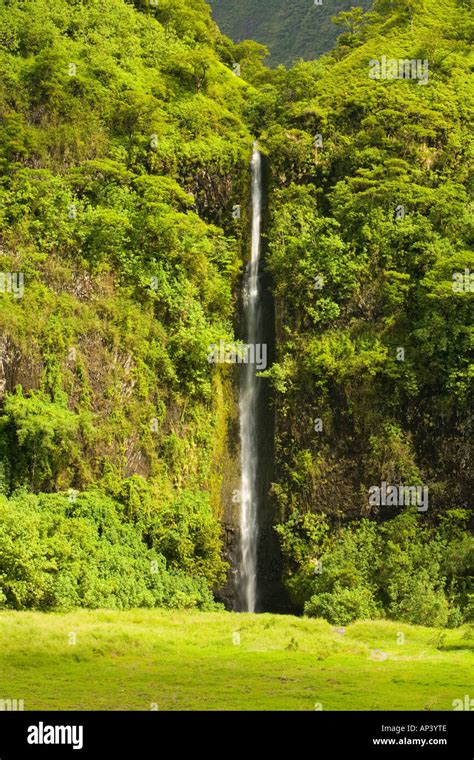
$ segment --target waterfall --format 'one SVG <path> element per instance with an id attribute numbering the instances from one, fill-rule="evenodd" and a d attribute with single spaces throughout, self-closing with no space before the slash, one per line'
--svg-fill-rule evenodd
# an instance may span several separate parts
<path id="1" fill-rule="evenodd" d="M 241 461 L 240 518 L 241 544 L 240 589 L 242 610 L 250 612 L 255 612 L 257 600 L 257 553 L 258 531 L 258 463 L 257 424 L 259 383 L 256 364 L 250 362 L 242 365 L 239 408 L 240 422 Z M 261 155 L 254 143 L 251 163 L 252 177 L 251 195 L 252 211 L 251 258 L 246 268 L 243 287 L 243 312 L 245 340 L 246 344 L 255 347 L 261 342 L 262 333 L 261 320 L 259 273 L 261 238 L 262 184 Z"/>

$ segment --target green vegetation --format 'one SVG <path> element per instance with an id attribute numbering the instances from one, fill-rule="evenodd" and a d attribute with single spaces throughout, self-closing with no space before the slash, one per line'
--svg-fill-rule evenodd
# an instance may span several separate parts
<path id="1" fill-rule="evenodd" d="M 0 697 L 23 698 L 25 710 L 86 710 L 251 710 L 361 710 L 453 710 L 453 699 L 463 699 L 472 683 L 474 666 L 472 629 L 448 631 L 384 622 L 376 623 L 360 622 L 339 633 L 326 622 L 285 616 L 138 610 L 127 612 L 78 612 L 65 615 L 9 612 L 0 613 L 0 668 L 2 675 Z"/>
<path id="2" fill-rule="evenodd" d="M 465 6 L 448 0 L 442 3 L 377 3 L 369 16 L 355 10 L 343 18 L 348 29 L 333 52 L 316 62 L 300 63 L 287 72 L 280 68 L 264 81 L 261 121 L 265 128 L 260 143 L 267 153 L 271 175 L 268 266 L 273 276 L 277 318 L 277 361 L 267 373 L 273 384 L 277 407 L 276 475 L 273 490 L 287 564 L 287 581 L 292 592 L 298 585 L 298 609 L 335 618 L 374 615 L 377 610 L 412 621 L 450 619 L 446 604 L 455 596 L 454 606 L 472 620 L 472 604 L 456 588 L 472 589 L 473 541 L 464 532 L 463 551 L 439 538 L 451 510 L 465 510 L 471 503 L 472 475 L 469 466 L 472 377 L 472 286 L 453 288 L 455 273 L 474 271 L 472 248 L 472 136 L 471 27 Z M 395 519 L 402 508 L 369 503 L 369 489 L 382 483 L 428 487 L 429 505 L 404 537 L 409 521 Z M 429 60 L 429 81 L 420 87 L 419 79 L 371 80 L 369 62 L 380 57 Z M 323 552 L 329 563 L 322 574 L 305 585 L 300 583 L 306 560 Z M 311 534 L 322 513 L 336 532 L 324 543 Z M 349 530 L 345 524 L 363 518 L 384 522 L 380 530 L 366 522 Z M 431 616 L 416 606 L 425 593 Z M 337 547 L 339 538 L 348 549 L 347 555 Z"/>
<path id="3" fill-rule="evenodd" d="M 471 577 L 473 563 L 474 541 L 465 531 L 468 516 L 466 512 L 452 510 L 445 515 L 436 529 L 424 525 L 417 513 L 406 512 L 380 525 L 366 519 L 331 530 L 326 518 L 321 514 L 293 512 L 286 524 L 278 526 L 284 552 L 290 562 L 289 587 L 296 605 L 304 605 L 305 613 L 313 617 L 322 617 L 336 624 L 346 624 L 358 619 L 374 618 L 386 615 L 396 620 L 427 625 L 442 625 L 455 626 L 474 617 Z"/>
<path id="4" fill-rule="evenodd" d="M 181 593 L 183 604 L 209 604 L 210 591 L 223 583 L 219 518 L 220 461 L 226 410 L 214 391 L 227 372 L 209 367 L 208 345 L 222 337 L 233 338 L 234 288 L 241 260 L 241 240 L 247 217 L 248 167 L 252 138 L 242 116 L 250 86 L 233 74 L 233 44 L 219 33 L 204 1 L 133 5 L 117 0 L 94 0 L 84 3 L 42 0 L 34 4 L 6 1 L 0 9 L 0 57 L 3 75 L 0 87 L 1 238 L 0 271 L 23 274 L 24 293 L 11 293 L 2 274 L 0 301 L 0 488 L 7 498 L 2 500 L 0 575 L 4 604 L 17 607 L 177 605 Z M 13 560 L 9 547 L 22 536 L 25 553 Z M 150 579 L 149 566 L 154 556 L 161 569 L 157 577 Z M 242 219 L 232 218 L 233 204 L 242 203 Z M 124 540 L 130 550 L 117 564 L 117 555 Z M 86 493 L 70 505 L 67 490 Z M 164 564 L 176 577 L 163 574 Z"/>
<path id="5" fill-rule="evenodd" d="M 157 4 L 119 0 L 5 0 L 0 7 L 0 225 L 0 606 L 17 609 L 66 610 L 77 607 L 193 607 L 212 611 L 228 575 L 221 536 L 228 462 L 237 456 L 231 368 L 208 364 L 208 345 L 235 338 L 241 270 L 247 255 L 250 150 L 256 137 L 266 158 L 268 180 L 265 251 L 276 306 L 276 362 L 265 373 L 275 401 L 277 432 L 272 500 L 285 564 L 284 576 L 296 610 L 340 624 L 369 616 L 454 628 L 473 617 L 473 549 L 469 449 L 472 325 L 472 107 L 472 23 L 463 0 L 378 0 L 369 13 L 345 5 L 333 28 L 342 30 L 335 49 L 318 59 L 272 70 L 262 64 L 266 49 L 256 41 L 233 42 L 220 33 L 204 0 L 162 0 Z M 329 9 L 304 0 L 286 5 L 284 24 L 279 3 L 260 3 L 266 18 L 286 36 L 288 48 L 273 47 L 282 60 L 316 53 L 310 17 L 328 19 Z M 368 502 L 369 489 L 382 483 L 429 488 L 429 508 L 420 514 Z M 374 79 L 372 62 L 383 57 L 420 61 L 408 78 Z M 453 288 L 453 278 L 468 271 L 468 287 Z M 249 4 L 232 4 L 235 19 L 246 16 Z M 11 283 L 21 273 L 21 291 Z M 392 630 L 386 621 L 376 630 Z"/>
<path id="6" fill-rule="evenodd" d="M 172 520 L 168 511 L 130 514 L 130 502 L 118 503 L 98 492 L 91 491 L 72 498 L 60 494 L 18 495 L 9 500 L 0 496 L 0 556 L 2 560 L 0 576 L 0 604 L 17 609 L 35 608 L 43 610 L 82 607 L 94 608 L 169 607 L 198 607 L 211 610 L 216 607 L 206 581 L 212 588 L 222 583 L 224 567 L 219 555 L 218 529 L 204 495 L 201 500 L 183 495 L 173 507 Z"/>
<path id="7" fill-rule="evenodd" d="M 312 60 L 331 49 L 335 43 L 339 28 L 332 23 L 332 18 L 341 11 L 347 11 L 355 4 L 350 0 L 334 0 L 329 3 L 324 0 L 318 6 L 311 0 L 242 0 L 235 2 L 228 0 L 210 0 L 213 15 L 223 32 L 237 42 L 246 39 L 255 40 L 265 45 L 270 51 L 269 64 L 273 66 L 280 64 L 290 65 L 298 59 Z M 357 5 L 367 9 L 370 5 L 370 0 L 360 0 Z"/>

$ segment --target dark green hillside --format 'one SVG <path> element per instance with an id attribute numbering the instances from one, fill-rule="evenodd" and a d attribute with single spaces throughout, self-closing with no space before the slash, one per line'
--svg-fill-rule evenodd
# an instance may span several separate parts
<path id="1" fill-rule="evenodd" d="M 224 33 L 237 42 L 247 39 L 255 40 L 267 46 L 270 52 L 269 63 L 273 66 L 280 64 L 290 65 L 299 58 L 311 60 L 330 50 L 334 45 L 340 29 L 332 23 L 331 18 L 341 11 L 348 11 L 354 4 L 365 9 L 371 6 L 370 0 L 362 0 L 356 3 L 352 0 L 323 0 L 319 6 L 311 0 L 294 0 L 290 3 L 286 0 L 242 0 L 238 3 L 231 0 L 211 0 L 210 4 L 213 10 L 213 16 Z"/>

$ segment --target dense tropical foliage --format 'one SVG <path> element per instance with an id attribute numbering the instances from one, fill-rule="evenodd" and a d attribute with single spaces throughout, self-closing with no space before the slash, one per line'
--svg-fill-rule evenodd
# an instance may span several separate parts
<path id="1" fill-rule="evenodd" d="M 262 144 L 268 152 L 271 179 L 268 264 L 274 279 L 277 310 L 277 361 L 268 373 L 274 384 L 278 407 L 277 464 L 274 491 L 285 536 L 291 529 L 299 537 L 301 516 L 292 522 L 292 514 L 325 513 L 335 525 L 363 517 L 384 521 L 397 515 L 400 507 L 370 504 L 369 489 L 384 482 L 427 487 L 430 507 L 420 512 L 413 536 L 396 542 L 405 569 L 422 593 L 454 584 L 468 588 L 473 566 L 473 539 L 466 539 L 462 549 L 444 547 L 447 555 L 435 571 L 436 553 L 432 526 L 455 511 L 468 524 L 472 475 L 470 452 L 472 369 L 472 245 L 472 85 L 468 50 L 473 28 L 464 4 L 378 3 L 369 15 L 355 9 L 339 17 L 346 29 L 333 53 L 316 62 L 299 64 L 289 71 L 278 70 L 266 89 L 268 101 Z M 308 591 L 354 595 L 357 585 L 351 552 L 324 547 L 339 567 L 337 582 L 326 571 L 316 578 Z M 382 58 L 427 61 L 430 76 L 376 81 L 369 76 L 371 61 Z M 357 563 L 368 563 L 390 597 L 384 574 L 391 562 L 383 550 L 375 547 L 358 548 Z M 410 543 L 426 546 L 433 562 L 412 567 Z M 354 617 L 376 613 L 371 591 L 366 598 L 355 604 Z M 379 598 L 378 611 L 405 616 L 399 602 Z M 352 531 L 342 528 L 340 543 L 356 541 L 366 522 Z M 308 611 L 322 615 L 325 606 L 321 600 L 309 603 Z M 395 528 L 383 526 L 377 537 L 384 542 Z M 406 615 L 413 622 L 427 617 L 415 612 Z M 450 564 L 450 582 L 440 566 Z M 433 604 L 431 622 L 440 619 Z M 294 562 L 288 568 L 291 588 Z M 446 605 L 449 593 L 439 591 Z"/>
<path id="2" fill-rule="evenodd" d="M 266 373 L 276 408 L 275 472 L 272 497 L 285 566 L 284 576 L 295 609 L 339 623 L 382 615 L 413 622 L 454 626 L 473 616 L 469 446 L 472 322 L 472 270 L 472 86 L 469 51 L 472 29 L 468 6 L 459 0 L 378 0 L 370 14 L 354 8 L 337 17 L 342 32 L 333 51 L 317 60 L 271 70 L 262 64 L 266 49 L 251 41 L 235 44 L 220 33 L 204 0 L 83 0 L 2 0 L 0 14 L 0 159 L 1 165 L 0 320 L 0 604 L 16 608 L 183 606 L 212 607 L 229 569 L 223 553 L 222 520 L 233 437 L 234 377 L 229 367 L 208 365 L 208 345 L 234 337 L 241 268 L 247 254 L 249 155 L 257 137 L 269 170 L 265 253 L 276 305 L 277 360 Z M 384 482 L 429 488 L 427 512 L 370 505 L 368 489 Z M 428 61 L 429 78 L 371 79 L 369 62 L 382 58 Z"/>

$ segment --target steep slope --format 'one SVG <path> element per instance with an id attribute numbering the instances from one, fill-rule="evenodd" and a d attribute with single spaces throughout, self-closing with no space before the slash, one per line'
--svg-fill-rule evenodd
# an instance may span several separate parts
<path id="1" fill-rule="evenodd" d="M 370 0 L 362 0 L 356 3 L 352 0 L 334 0 L 317 5 L 311 0 L 294 0 L 290 3 L 285 0 L 243 0 L 236 2 L 229 0 L 210 0 L 213 16 L 223 32 L 237 42 L 247 39 L 252 39 L 265 45 L 270 51 L 269 65 L 274 66 L 281 64 L 290 65 L 297 59 L 313 60 L 333 47 L 339 30 L 330 19 L 341 11 L 347 11 L 354 5 L 367 9 L 370 5 Z"/>
<path id="2" fill-rule="evenodd" d="M 0 11 L 1 66 L 4 73 L 0 85 L 2 193 L 0 269 L 0 426 L 1 490 L 7 497 L 22 489 L 48 495 L 2 502 L 2 548 L 10 558 L 4 588 L 8 603 L 19 606 L 59 604 L 61 583 L 75 585 L 97 558 L 100 580 L 110 584 L 110 576 L 141 578 L 149 548 L 161 572 L 161 559 L 214 587 L 222 583 L 225 568 L 220 556 L 221 479 L 231 394 L 229 373 L 209 366 L 208 344 L 233 335 L 234 285 L 241 263 L 241 237 L 245 224 L 251 137 L 241 115 L 250 86 L 232 72 L 233 45 L 218 32 L 204 1 L 132 5 L 119 0 L 93 0 L 85 4 L 64 0 L 41 0 L 33 5 L 19 1 L 4 3 Z M 119 567 L 101 544 L 101 535 L 116 543 L 122 518 L 134 524 L 142 545 L 124 528 L 123 541 L 135 547 L 129 564 Z M 12 532 L 29 536 L 39 560 L 34 567 L 8 549 Z M 110 603 L 111 590 L 93 591 L 88 585 L 73 603 Z M 77 568 L 60 541 L 76 536 L 66 519 L 77 520 Z M 131 591 L 122 593 L 120 605 L 141 603 L 148 597 Z M 56 520 L 57 547 L 48 546 L 49 533 Z M 86 552 L 79 535 L 94 526 Z M 50 551 L 58 568 L 56 580 L 48 572 Z M 233 205 L 242 204 L 241 219 L 233 218 Z M 81 493 L 92 487 L 101 489 L 91 496 Z"/>
<path id="3" fill-rule="evenodd" d="M 459 539 L 468 520 L 472 479 L 470 456 L 472 369 L 470 358 L 473 313 L 472 188 L 472 25 L 467 6 L 448 0 L 442 3 L 394 1 L 375 4 L 376 14 L 364 17 L 354 10 L 334 53 L 314 63 L 297 64 L 290 72 L 279 70 L 265 86 L 262 145 L 267 151 L 271 182 L 267 257 L 276 296 L 278 361 L 270 371 L 277 404 L 277 460 L 274 495 L 281 522 L 279 530 L 288 560 L 288 582 L 299 605 L 314 596 L 306 611 L 338 621 L 384 613 L 414 621 L 446 621 L 450 614 L 442 588 L 451 600 L 454 619 L 460 606 L 472 616 L 473 539 L 447 550 L 442 542 Z M 376 499 L 383 485 L 419 488 L 419 500 L 412 504 L 415 515 L 409 516 L 402 498 Z M 341 528 L 352 517 L 359 521 L 353 529 Z M 435 524 L 444 526 L 440 534 L 433 534 Z"/>

